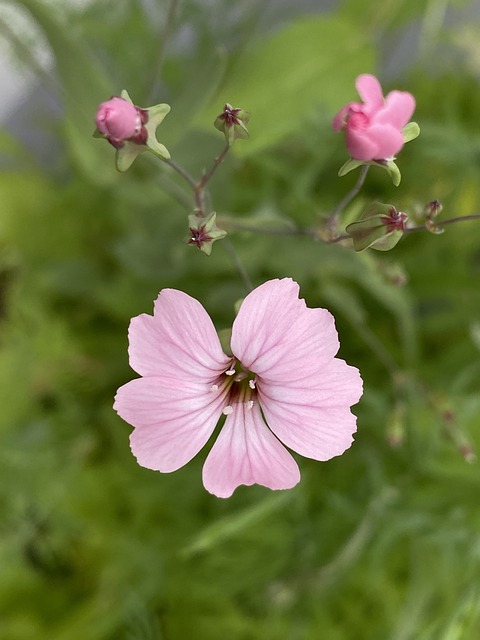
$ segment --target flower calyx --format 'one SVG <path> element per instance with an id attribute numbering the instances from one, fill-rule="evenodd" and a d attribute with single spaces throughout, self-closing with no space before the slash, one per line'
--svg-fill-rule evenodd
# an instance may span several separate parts
<path id="1" fill-rule="evenodd" d="M 217 117 L 214 123 L 215 128 L 224 134 L 227 145 L 231 146 L 236 139 L 246 139 L 250 136 L 246 125 L 248 124 L 250 117 L 250 113 L 240 108 L 234 108 L 229 103 L 225 103 L 222 113 Z"/>
<path id="2" fill-rule="evenodd" d="M 363 251 L 364 249 L 371 248 L 382 251 L 387 251 L 393 248 L 399 241 L 403 235 L 408 217 L 406 213 L 398 211 L 393 205 L 376 202 L 372 202 L 364 211 L 359 220 L 348 225 L 346 228 L 347 233 L 352 237 L 355 251 Z"/>
<path id="3" fill-rule="evenodd" d="M 166 104 L 159 104 L 145 109 L 134 105 L 127 91 L 122 89 L 120 97 L 115 96 L 99 105 L 96 115 L 96 123 L 97 127 L 93 135 L 98 138 L 105 138 L 116 150 L 116 166 L 119 171 L 124 172 L 130 167 L 138 155 L 144 151 L 149 150 L 162 160 L 167 160 L 171 157 L 167 148 L 156 139 L 156 129 L 170 111 L 170 106 Z"/>
<path id="4" fill-rule="evenodd" d="M 212 247 L 214 242 L 223 238 L 227 235 L 227 232 L 219 228 L 216 224 L 216 213 L 214 212 L 205 218 L 199 218 L 197 215 L 193 214 L 188 217 L 189 221 L 189 234 L 186 240 L 187 243 L 195 246 L 207 255 L 211 255 Z"/>

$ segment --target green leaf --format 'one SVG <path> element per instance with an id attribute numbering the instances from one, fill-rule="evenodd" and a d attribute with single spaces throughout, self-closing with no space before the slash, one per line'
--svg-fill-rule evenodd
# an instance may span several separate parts
<path id="1" fill-rule="evenodd" d="M 249 111 L 252 117 L 249 126 L 250 140 L 248 145 L 239 145 L 236 152 L 247 155 L 273 144 L 301 127 L 305 117 L 321 105 L 333 114 L 354 96 L 354 79 L 360 73 L 373 66 L 374 58 L 371 45 L 358 28 L 335 17 L 315 17 L 308 16 L 300 19 L 254 47 L 245 56 L 235 60 L 231 70 L 214 99 L 200 115 L 196 122 L 202 127 L 211 126 L 226 101 Z"/>

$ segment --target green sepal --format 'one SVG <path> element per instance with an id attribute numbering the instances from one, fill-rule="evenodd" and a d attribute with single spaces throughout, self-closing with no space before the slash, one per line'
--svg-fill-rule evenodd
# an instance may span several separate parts
<path id="1" fill-rule="evenodd" d="M 402 130 L 403 140 L 404 140 L 404 144 L 409 142 L 413 140 L 419 136 L 420 132 L 420 128 L 417 123 L 412 121 L 407 124 Z"/>
<path id="2" fill-rule="evenodd" d="M 130 168 L 137 156 L 146 150 L 145 146 L 136 144 L 132 142 L 126 141 L 123 145 L 116 153 L 116 167 L 119 172 L 125 172 Z"/>
<path id="3" fill-rule="evenodd" d="M 148 135 L 146 145 L 150 151 L 163 160 L 167 160 L 171 158 L 169 151 L 163 144 L 159 143 L 156 137 L 156 128 L 159 126 L 171 109 L 168 104 L 163 103 L 149 108 L 147 110 L 149 117 L 147 123 L 144 125 Z"/>
<path id="4" fill-rule="evenodd" d="M 406 220 L 406 215 L 402 213 L 398 214 L 393 205 L 375 202 L 368 205 L 359 220 L 350 224 L 346 228 L 346 232 L 352 237 L 354 249 L 358 252 L 370 248 L 382 251 L 387 251 L 395 247 L 402 237 L 404 232 L 403 225 Z M 392 212 L 401 217 L 394 218 Z"/>
<path id="5" fill-rule="evenodd" d="M 213 244 L 214 242 L 223 238 L 227 235 L 226 231 L 216 226 L 216 213 L 212 212 L 207 218 L 198 218 L 194 213 L 188 216 L 190 232 L 186 243 L 194 245 L 207 255 L 211 255 Z"/>
<path id="6" fill-rule="evenodd" d="M 367 162 L 366 162 L 349 158 L 340 169 L 337 176 L 342 177 L 352 171 L 361 166 L 365 164 L 372 164 Z"/>
<path id="7" fill-rule="evenodd" d="M 401 179 L 401 174 L 399 168 L 393 160 L 390 160 L 384 165 L 380 163 L 374 163 L 376 164 L 385 168 L 385 169 L 389 174 L 392 179 L 394 186 L 399 186 Z"/>
<path id="8" fill-rule="evenodd" d="M 377 162 L 378 161 L 362 161 L 351 158 L 344 163 L 344 164 L 340 169 L 338 173 L 338 177 L 342 177 L 352 171 L 363 165 L 376 166 L 381 168 L 387 171 L 392 179 L 394 186 L 399 186 L 401 179 L 401 174 L 399 169 L 393 160 Z"/>

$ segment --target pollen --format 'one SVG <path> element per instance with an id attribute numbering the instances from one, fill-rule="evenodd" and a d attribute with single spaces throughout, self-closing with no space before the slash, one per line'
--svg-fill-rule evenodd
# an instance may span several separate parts
<path id="1" fill-rule="evenodd" d="M 233 408 L 231 405 L 227 405 L 223 410 L 222 413 L 227 416 L 229 415 L 233 412 Z"/>

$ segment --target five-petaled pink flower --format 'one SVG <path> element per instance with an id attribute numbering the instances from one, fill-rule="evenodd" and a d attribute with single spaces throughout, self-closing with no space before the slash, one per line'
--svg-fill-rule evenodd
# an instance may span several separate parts
<path id="1" fill-rule="evenodd" d="M 409 120 L 415 108 L 415 99 L 410 93 L 395 90 L 389 93 L 384 100 L 380 83 L 375 76 L 368 74 L 361 74 L 356 81 L 356 88 L 364 103 L 353 102 L 349 103 L 338 112 L 332 123 L 333 129 L 338 131 L 345 128 L 346 144 L 349 153 L 352 158 L 363 161 L 386 160 L 393 158 L 401 149 L 404 143 L 402 130 Z"/>
<path id="2" fill-rule="evenodd" d="M 141 466 L 163 472 L 174 472 L 192 459 L 208 441 L 223 413 L 227 418 L 203 466 L 203 482 L 206 489 L 219 497 L 229 497 L 239 485 L 259 484 L 274 489 L 289 489 L 300 481 L 300 473 L 294 458 L 281 443 L 303 456 L 319 460 L 327 460 L 342 453 L 352 444 L 357 419 L 349 410 L 362 394 L 362 383 L 358 370 L 335 357 L 339 344 L 333 316 L 325 309 L 310 309 L 298 295 L 299 285 L 289 278 L 268 281 L 245 297 L 233 325 L 230 344 L 232 356 L 224 353 L 210 317 L 198 301 L 181 291 L 170 289 L 163 289 L 156 300 L 153 316 L 143 314 L 132 319 L 129 331 L 129 354 L 131 367 L 142 376 L 127 383 L 117 391 L 114 407 L 121 417 L 135 427 L 130 439 L 132 450 Z"/>

